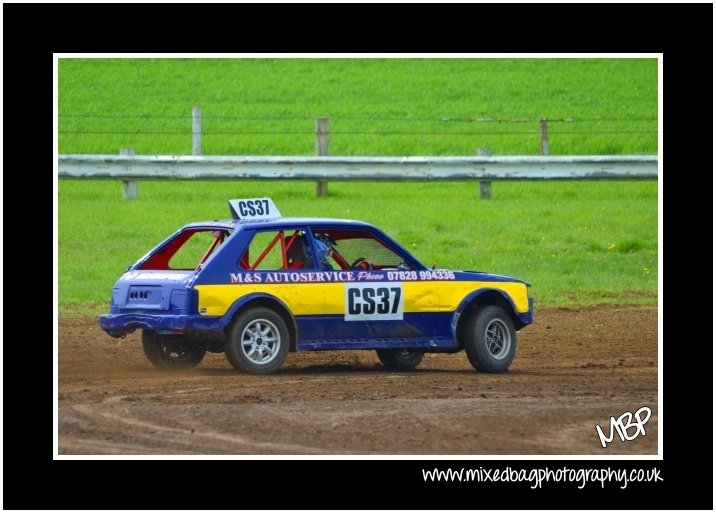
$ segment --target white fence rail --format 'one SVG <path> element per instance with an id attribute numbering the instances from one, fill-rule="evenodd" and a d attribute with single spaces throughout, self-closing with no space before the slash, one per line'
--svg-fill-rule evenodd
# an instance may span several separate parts
<path id="1" fill-rule="evenodd" d="M 168 156 L 85 155 L 60 155 L 58 159 L 58 177 L 73 179 L 158 180 L 166 179 L 195 180 L 265 179 L 270 180 L 390 181 L 471 180 L 548 179 L 652 179 L 657 177 L 658 161 L 657 156 L 577 156 L 427 157 L 244 157 Z"/>

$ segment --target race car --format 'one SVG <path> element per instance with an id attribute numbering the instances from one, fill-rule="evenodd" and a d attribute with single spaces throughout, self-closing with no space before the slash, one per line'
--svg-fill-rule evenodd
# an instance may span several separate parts
<path id="1" fill-rule="evenodd" d="M 173 369 L 189 368 L 199 364 L 207 352 L 224 352 L 234 369 L 261 375 L 278 370 L 292 351 L 373 349 L 384 366 L 396 370 L 411 370 L 418 366 L 426 352 L 464 352 L 477 371 L 495 373 L 507 370 L 513 360 L 517 345 L 516 332 L 533 322 L 533 298 L 528 295 L 529 283 L 515 278 L 474 271 L 458 271 L 429 268 L 379 228 L 361 221 L 323 218 L 282 217 L 271 198 L 229 199 L 232 220 L 196 222 L 182 227 L 124 271 L 112 289 L 110 312 L 100 317 L 100 327 L 113 337 L 122 337 L 141 328 L 143 351 L 156 368 Z"/>

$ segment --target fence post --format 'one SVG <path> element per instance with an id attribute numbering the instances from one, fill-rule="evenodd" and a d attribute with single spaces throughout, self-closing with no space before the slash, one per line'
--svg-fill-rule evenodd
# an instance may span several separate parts
<path id="1" fill-rule="evenodd" d="M 544 156 L 549 155 L 548 132 L 547 119 L 540 119 L 540 142 L 539 155 Z"/>
<path id="2" fill-rule="evenodd" d="M 479 181 L 479 190 L 478 194 L 480 199 L 490 199 L 492 190 L 490 181 Z M 492 156 L 492 151 L 488 148 L 479 148 L 477 154 L 478 156 L 482 156 L 487 157 Z"/>
<path id="3" fill-rule="evenodd" d="M 317 156 L 327 156 L 329 153 L 329 123 L 330 119 L 327 117 L 320 117 L 315 119 L 316 133 L 316 152 Z M 319 197 L 324 197 L 328 195 L 328 180 L 321 180 L 316 182 L 316 195 Z"/>
<path id="4" fill-rule="evenodd" d="M 202 114 L 200 106 L 194 106 L 192 110 L 192 156 L 198 156 L 202 154 Z"/>
<path id="5" fill-rule="evenodd" d="M 137 184 L 137 180 L 122 180 L 122 187 L 123 199 L 136 199 L 138 194 Z M 134 148 L 120 148 L 120 155 L 134 156 L 135 152 Z"/>

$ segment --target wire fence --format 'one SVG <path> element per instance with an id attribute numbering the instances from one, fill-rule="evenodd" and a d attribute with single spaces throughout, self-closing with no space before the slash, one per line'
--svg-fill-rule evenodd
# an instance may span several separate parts
<path id="1" fill-rule="evenodd" d="M 195 106 L 190 115 L 59 113 L 59 130 L 60 153 L 115 153 L 119 148 L 123 155 L 159 155 L 163 154 L 220 155 L 272 155 L 297 156 L 315 153 L 319 156 L 388 155 L 398 153 L 404 155 L 459 155 L 528 154 L 550 155 L 550 139 L 577 141 L 571 147 L 586 155 L 613 155 L 630 153 L 655 154 L 659 120 L 647 118 L 542 118 L 538 119 L 447 116 L 432 118 L 381 116 L 346 116 L 342 117 L 203 115 L 200 107 Z M 128 199 L 137 197 L 137 183 L 133 180 L 123 180 L 123 196 Z M 636 138 L 644 151 L 628 151 L 632 148 L 609 142 Z M 319 174 L 316 183 L 316 195 L 328 195 L 328 181 Z M 482 199 L 492 197 L 490 180 L 480 180 L 479 194 Z M 569 154 L 567 143 L 552 154 Z M 404 166 L 400 166 L 400 177 L 405 173 Z M 355 169 L 349 174 L 355 178 Z"/>
<path id="2" fill-rule="evenodd" d="M 539 144 L 539 154 L 548 154 L 548 139 L 565 137 L 574 141 L 629 139 L 637 141 L 638 147 L 656 149 L 658 134 L 658 120 L 654 118 L 605 118 L 547 117 L 538 119 L 458 116 L 433 117 L 363 116 L 331 116 L 329 134 L 334 142 L 332 154 L 349 153 L 353 150 L 339 143 L 354 138 L 390 139 L 398 150 L 408 140 L 426 139 L 425 148 L 436 148 L 435 155 L 446 149 L 438 142 L 431 147 L 429 140 L 453 140 L 465 147 L 468 141 L 475 141 L 472 155 L 477 147 L 501 143 L 495 139 L 505 137 L 512 141 L 523 140 Z M 217 146 L 238 154 L 250 147 L 245 137 L 278 140 L 282 138 L 303 138 L 296 153 L 304 153 L 316 134 L 316 117 L 292 115 L 260 116 L 199 114 L 199 125 L 195 112 L 187 115 L 169 114 L 59 113 L 60 148 L 71 147 L 81 141 L 91 142 L 92 137 L 100 142 L 105 138 L 129 137 L 135 145 L 137 140 L 165 136 L 210 139 L 227 141 Z M 375 147 L 383 149 L 390 144 L 384 141 Z M 605 144 L 604 148 L 615 148 L 614 144 Z M 508 142 L 504 146 L 515 146 Z"/>
<path id="3" fill-rule="evenodd" d="M 538 119 L 516 118 L 507 119 L 483 117 L 476 118 L 466 117 L 450 117 L 446 116 L 435 118 L 405 117 L 375 116 L 338 116 L 331 119 L 346 120 L 355 120 L 377 122 L 384 121 L 395 122 L 453 122 L 476 123 L 533 123 L 543 119 L 551 123 L 558 122 L 570 123 L 581 122 L 636 122 L 640 121 L 651 122 L 656 122 L 658 118 L 542 118 Z M 59 114 L 59 118 L 88 118 L 119 119 L 174 119 L 191 120 L 193 115 L 166 115 L 144 114 L 99 114 L 85 113 L 83 114 Z M 290 116 L 286 115 L 276 116 L 241 116 L 211 115 L 201 114 L 204 120 L 218 119 L 267 121 L 278 120 L 313 120 L 317 117 L 324 117 L 315 115 L 307 116 Z"/>
<path id="4" fill-rule="evenodd" d="M 519 136 L 528 135 L 533 135 L 540 132 L 538 130 L 530 131 L 447 131 L 443 132 L 433 131 L 364 131 L 352 130 L 346 131 L 332 130 L 330 135 L 363 135 L 392 136 L 417 136 L 421 135 L 440 136 L 509 135 Z M 88 130 L 82 131 L 62 130 L 58 133 L 65 135 L 191 135 L 193 131 L 96 131 Z M 206 136 L 220 135 L 314 135 L 315 131 L 203 131 L 202 134 Z M 593 130 L 591 131 L 550 131 L 554 135 L 629 135 L 644 134 L 657 135 L 656 131 L 646 130 L 640 131 L 634 130 L 616 131 L 612 130 L 608 131 Z"/>

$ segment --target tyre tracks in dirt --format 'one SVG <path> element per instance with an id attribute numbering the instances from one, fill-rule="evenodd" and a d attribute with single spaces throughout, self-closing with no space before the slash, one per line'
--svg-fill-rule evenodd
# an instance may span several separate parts
<path id="1" fill-rule="evenodd" d="M 209 354 L 197 368 L 176 373 L 156 371 L 144 358 L 138 333 L 117 341 L 99 330 L 96 317 L 59 318 L 59 455 L 376 455 L 428 455 L 657 454 L 659 431 L 657 376 L 657 317 L 656 308 L 599 308 L 578 311 L 558 310 L 539 312 L 535 323 L 519 333 L 517 355 L 509 372 L 495 375 L 474 372 L 464 354 L 428 354 L 415 372 L 400 373 L 384 370 L 373 351 L 292 352 L 279 372 L 265 377 L 236 373 L 221 354 Z M 624 443 L 618 439 L 602 449 L 595 428 L 597 424 L 608 428 L 610 418 L 644 406 L 653 411 L 644 436 Z"/>

